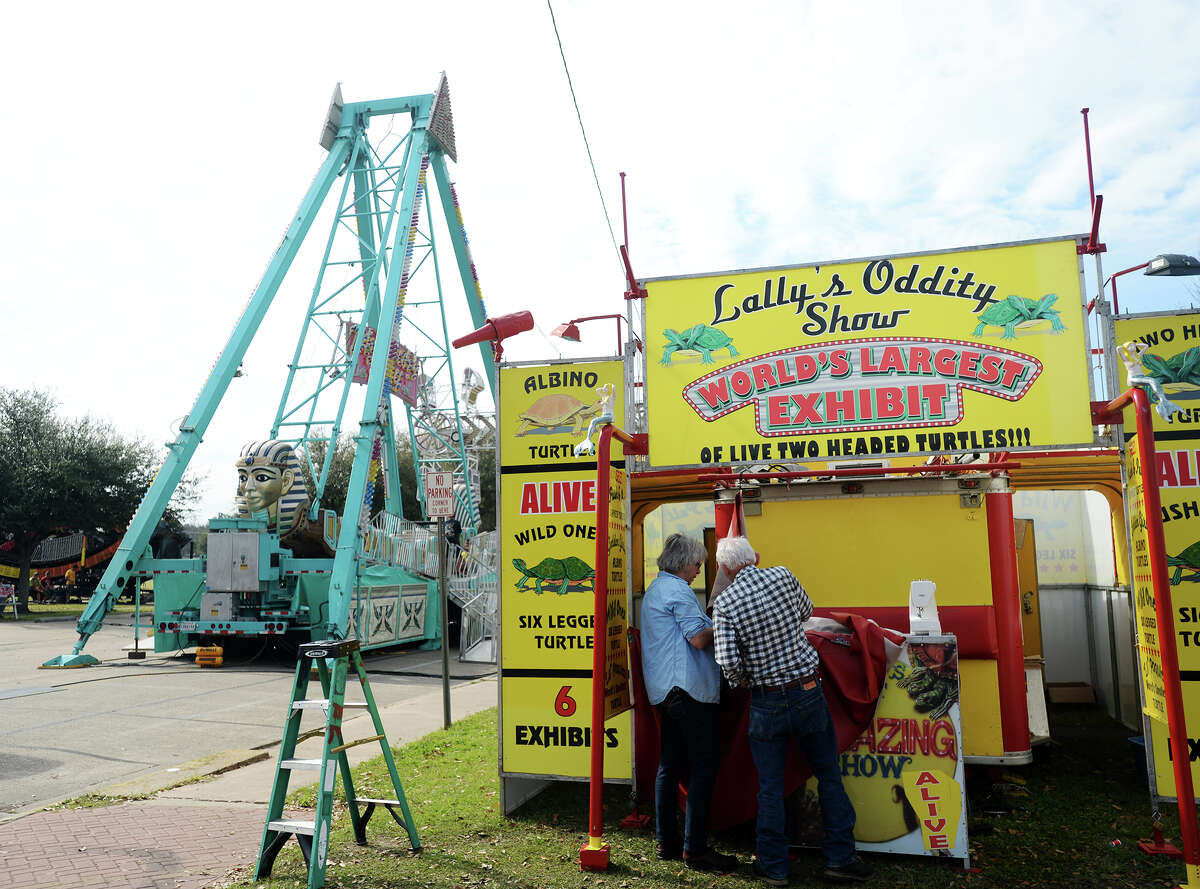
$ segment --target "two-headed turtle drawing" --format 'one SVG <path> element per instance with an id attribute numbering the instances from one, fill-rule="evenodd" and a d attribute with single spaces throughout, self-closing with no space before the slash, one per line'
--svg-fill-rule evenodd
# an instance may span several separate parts
<path id="1" fill-rule="evenodd" d="M 1047 294 L 1038 300 L 1011 295 L 1003 301 L 990 306 L 979 315 L 979 323 L 972 336 L 980 336 L 986 326 L 1003 327 L 1002 339 L 1016 339 L 1015 326 L 1024 322 L 1040 320 L 1050 320 L 1052 333 L 1060 333 L 1066 329 L 1059 318 L 1058 310 L 1050 308 L 1057 299 L 1057 294 Z"/>
<path id="2" fill-rule="evenodd" d="M 516 431 L 516 436 L 523 436 L 535 427 L 552 430 L 562 427 L 571 427 L 571 434 L 578 435 L 589 421 L 600 413 L 601 401 L 588 405 L 571 395 L 559 393 L 544 396 L 535 401 L 519 415 L 521 422 Z"/>
<path id="3" fill-rule="evenodd" d="M 1169 581 L 1169 585 L 1178 585 L 1183 579 L 1183 573 L 1186 569 L 1192 573 L 1185 579 L 1190 582 L 1200 582 L 1200 540 L 1188 546 L 1177 556 L 1168 555 L 1166 560 L 1167 566 L 1175 569 Z"/>
<path id="4" fill-rule="evenodd" d="M 957 667 L 957 653 L 945 645 L 910 645 L 910 655 L 914 663 L 914 670 L 896 681 L 896 685 L 906 689 L 918 712 L 928 712 L 931 719 L 938 719 L 946 715 L 957 700 L 959 691 Z"/>
<path id="5" fill-rule="evenodd" d="M 702 324 L 698 324 L 681 332 L 671 329 L 664 329 L 663 334 L 667 341 L 660 364 L 671 365 L 671 355 L 677 351 L 688 350 L 700 352 L 702 363 L 708 364 L 713 363 L 712 351 L 724 348 L 728 349 L 730 357 L 735 357 L 739 354 L 734 348 L 732 338 L 721 330 Z"/>
<path id="6" fill-rule="evenodd" d="M 591 579 L 594 588 L 595 570 L 582 560 L 572 555 L 562 559 L 546 558 L 530 569 L 522 559 L 512 559 L 513 565 L 522 575 L 516 585 L 516 589 L 529 589 L 529 580 L 533 580 L 535 584 L 534 592 L 540 595 L 544 592 L 542 584 L 557 586 L 556 592 L 560 595 L 566 594 L 571 583 L 580 584 Z"/>

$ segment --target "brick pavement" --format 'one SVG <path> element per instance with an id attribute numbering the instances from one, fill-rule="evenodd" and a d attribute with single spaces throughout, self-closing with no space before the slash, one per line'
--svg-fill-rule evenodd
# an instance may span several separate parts
<path id="1" fill-rule="evenodd" d="M 5 889 L 200 889 L 239 865 L 254 863 L 263 828 L 264 810 L 258 805 L 180 803 L 145 800 L 99 809 L 81 809 L 40 812 L 0 825 L 0 888 Z"/>

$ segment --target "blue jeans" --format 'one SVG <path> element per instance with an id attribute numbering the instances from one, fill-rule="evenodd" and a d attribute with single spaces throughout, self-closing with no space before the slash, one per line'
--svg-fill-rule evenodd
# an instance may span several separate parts
<path id="1" fill-rule="evenodd" d="M 786 879 L 788 874 L 788 841 L 785 831 L 783 793 L 787 752 L 792 739 L 799 743 L 818 781 L 818 793 L 824 833 L 822 848 L 828 866 L 839 867 L 852 862 L 857 857 L 853 835 L 855 812 L 842 784 L 834 726 L 819 682 L 814 689 L 793 688 L 774 692 L 756 691 L 752 692 L 749 727 L 749 743 L 759 777 L 757 828 L 757 852 L 760 870 L 772 877 Z"/>
<path id="2" fill-rule="evenodd" d="M 680 848 L 677 822 L 678 786 L 685 764 L 689 772 L 683 848 L 689 855 L 700 855 L 707 851 L 708 815 L 719 759 L 716 732 L 716 704 L 698 702 L 676 686 L 658 706 L 660 718 L 660 759 L 655 786 L 656 838 L 663 850 L 672 851 Z"/>

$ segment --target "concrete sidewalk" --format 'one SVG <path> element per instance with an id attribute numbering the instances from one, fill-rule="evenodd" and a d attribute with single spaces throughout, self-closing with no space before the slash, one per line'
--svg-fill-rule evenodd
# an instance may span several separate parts
<path id="1" fill-rule="evenodd" d="M 234 868 L 254 864 L 261 838 L 278 750 L 278 743 L 264 750 L 217 754 L 210 758 L 219 767 L 234 767 L 203 781 L 166 790 L 189 775 L 189 763 L 102 789 L 109 795 L 153 794 L 153 798 L 104 808 L 38 812 L 5 824 L 0 831 L 0 889 L 199 889 L 229 874 Z M 397 747 L 443 727 L 442 696 L 440 688 L 381 707 L 380 714 L 390 743 Z M 455 685 L 451 691 L 452 717 L 456 720 L 496 705 L 497 690 L 495 677 Z M 357 712 L 342 724 L 348 740 L 374 735 L 369 715 Z M 378 755 L 379 744 L 365 744 L 346 751 L 352 765 Z M 320 757 L 321 738 L 309 738 L 298 747 L 297 757 Z M 305 720 L 304 730 L 320 725 L 319 710 Z M 316 781 L 295 780 L 289 791 Z M 406 776 L 405 762 L 396 762 L 403 782 Z M 357 700 L 352 683 L 347 690 L 347 699 Z M 282 726 L 286 701 L 279 702 Z M 263 754 L 267 755 L 255 762 L 239 764 Z"/>

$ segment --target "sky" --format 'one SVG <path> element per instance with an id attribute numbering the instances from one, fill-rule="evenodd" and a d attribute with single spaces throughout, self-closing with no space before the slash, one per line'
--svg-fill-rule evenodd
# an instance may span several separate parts
<path id="1" fill-rule="evenodd" d="M 553 0 L 553 9 L 595 166 L 593 177 L 546 1 L 328 4 L 303 2 L 114 3 L 22 4 L 5 12 L 6 45 L 0 68 L 10 96 L 0 152 L 0 387 L 48 389 L 66 416 L 92 415 L 159 445 L 173 439 L 325 154 L 316 141 L 336 82 L 349 102 L 434 91 L 441 70 L 449 77 L 459 161 L 451 166 L 489 315 L 530 309 L 538 328 L 506 342 L 506 357 L 526 361 L 612 354 L 613 322 L 586 323 L 580 345 L 547 336 L 556 325 L 576 316 L 624 311 L 624 281 L 612 241 L 623 241 L 619 173 L 627 173 L 629 248 L 637 275 L 656 277 L 932 250 L 1082 233 L 1091 225 L 1081 109 L 1089 106 L 1096 190 L 1103 195 L 1104 276 L 1167 252 L 1200 255 L 1200 19 L 1188 3 L 994 4 L 755 2 L 740 3 Z M 243 442 L 265 437 L 275 412 L 319 258 L 308 247 L 297 260 L 191 465 L 204 480 L 197 520 L 230 510 L 236 482 L 232 462 Z M 1198 299 L 1188 279 L 1119 278 L 1123 311 L 1179 310 Z M 462 298 L 447 289 L 451 337 L 472 329 Z"/>

